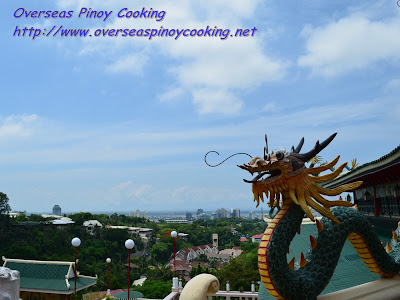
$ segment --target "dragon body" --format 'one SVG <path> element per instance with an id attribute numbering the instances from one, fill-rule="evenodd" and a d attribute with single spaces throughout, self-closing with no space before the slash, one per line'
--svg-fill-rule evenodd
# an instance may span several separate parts
<path id="1" fill-rule="evenodd" d="M 383 277 L 392 277 L 400 272 L 400 249 L 397 242 L 397 237 L 400 232 L 400 228 L 393 232 L 393 241 L 384 248 L 367 219 L 354 208 L 351 203 L 341 199 L 332 201 L 326 199 L 321 195 L 336 196 L 343 192 L 352 190 L 360 186 L 363 182 L 356 182 L 343 185 L 333 189 L 325 188 L 318 184 L 329 181 L 337 177 L 346 165 L 346 162 L 340 166 L 333 172 L 327 175 L 311 176 L 332 168 L 340 158 L 338 157 L 328 164 L 313 168 L 306 168 L 305 163 L 315 156 L 332 141 L 336 133 L 321 143 L 317 142 L 314 149 L 304 154 L 300 154 L 304 139 L 289 153 L 284 150 L 268 153 L 268 143 L 264 150 L 264 159 L 254 156 L 249 163 L 238 167 L 250 172 L 259 174 L 252 180 L 244 180 L 251 183 L 254 199 L 258 204 L 268 198 L 270 207 L 275 206 L 277 202 L 282 202 L 280 209 L 268 226 L 263 235 L 258 252 L 258 263 L 260 276 L 268 292 L 277 299 L 315 299 L 322 292 L 329 282 L 334 272 L 346 239 L 349 239 L 369 270 Z M 316 234 L 310 237 L 311 247 L 306 255 L 301 254 L 301 258 L 296 268 L 294 259 L 288 264 L 286 255 L 291 241 L 300 227 L 305 213 L 317 226 Z M 310 208 L 323 216 L 321 222 L 315 219 Z"/>

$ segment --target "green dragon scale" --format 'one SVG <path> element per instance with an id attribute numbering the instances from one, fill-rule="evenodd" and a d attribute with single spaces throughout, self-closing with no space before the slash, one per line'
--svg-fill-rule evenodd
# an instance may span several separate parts
<path id="1" fill-rule="evenodd" d="M 249 164 L 238 166 L 252 174 L 259 173 L 254 179 L 245 181 L 251 183 L 255 201 L 259 206 L 260 200 L 264 202 L 264 197 L 269 198 L 270 208 L 278 202 L 282 202 L 281 208 L 264 232 L 258 251 L 258 262 L 260 275 L 266 289 L 277 299 L 316 299 L 328 284 L 333 274 L 339 259 L 345 240 L 349 239 L 357 252 L 371 271 L 383 277 L 391 278 L 400 272 L 400 248 L 397 242 L 397 237 L 400 233 L 400 228 L 393 232 L 393 241 L 387 244 L 385 250 L 368 220 L 353 207 L 351 203 L 342 200 L 330 201 L 326 199 L 321 195 L 336 196 L 343 192 L 352 190 L 360 186 L 363 182 L 356 182 L 343 185 L 333 189 L 327 189 L 318 184 L 332 180 L 337 177 L 346 165 L 346 162 L 340 166 L 333 172 L 327 175 L 313 176 L 331 168 L 337 163 L 339 156 L 329 164 L 313 168 L 306 168 L 305 163 L 315 156 L 331 142 L 336 135 L 334 134 L 320 144 L 318 140 L 313 150 L 300 155 L 304 139 L 289 153 L 284 150 L 268 153 L 268 144 L 264 149 L 264 159 L 257 157 L 253 157 Z M 294 258 L 288 265 L 286 255 L 291 241 L 300 227 L 304 214 L 317 223 L 318 233 L 314 236 L 310 236 L 311 247 L 305 257 L 302 253 L 298 269 L 295 269 Z M 315 220 L 310 208 L 320 213 L 323 217 L 321 221 Z"/>

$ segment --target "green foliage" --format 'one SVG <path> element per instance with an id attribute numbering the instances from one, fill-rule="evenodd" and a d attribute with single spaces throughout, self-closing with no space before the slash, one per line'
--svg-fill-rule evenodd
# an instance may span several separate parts
<path id="1" fill-rule="evenodd" d="M 0 214 L 8 214 L 11 210 L 11 208 L 8 203 L 9 201 L 9 200 L 8 196 L 4 193 L 0 192 Z"/>
<path id="2" fill-rule="evenodd" d="M 249 257 L 244 259 L 240 256 L 234 259 L 233 259 L 225 266 L 218 271 L 217 277 L 222 285 L 229 280 L 230 284 L 231 290 L 238 290 L 243 287 L 246 290 L 250 290 L 251 281 L 255 281 L 255 282 L 260 280 L 260 276 L 258 272 L 257 263 L 257 257 Z"/>
<path id="3" fill-rule="evenodd" d="M 98 292 L 94 292 L 96 293 L 89 293 L 85 294 L 82 298 L 84 300 L 96 300 L 100 299 L 100 293 Z"/>
<path id="4" fill-rule="evenodd" d="M 9 200 L 6 194 L 0 192 L 0 240 L 4 239 L 3 238 L 3 232 L 7 231 L 7 230 L 10 225 L 10 219 L 8 214 L 11 210 L 11 208 L 8 203 Z"/>
<path id="5" fill-rule="evenodd" d="M 143 294 L 145 298 L 154 299 L 163 299 L 171 292 L 171 288 L 172 284 L 171 280 L 166 281 L 164 280 L 151 280 L 147 279 L 143 284 L 142 286 L 138 286 L 133 288 L 133 290 L 143 293 Z"/>
<path id="6" fill-rule="evenodd" d="M 193 267 L 188 275 L 192 278 L 200 274 L 204 273 L 211 274 L 216 276 L 217 275 L 217 271 L 214 269 L 206 267 L 202 267 L 199 263 L 197 266 L 198 267 Z"/>
<path id="7" fill-rule="evenodd" d="M 26 215 L 27 214 L 22 213 L 20 214 L 16 217 L 16 221 L 19 222 L 29 221 L 28 220 L 28 219 Z"/>
<path id="8" fill-rule="evenodd" d="M 40 215 L 36 214 L 31 214 L 28 218 L 29 221 L 38 222 L 43 222 L 47 220 Z"/>
<path id="9" fill-rule="evenodd" d="M 250 220 L 235 218 L 220 218 L 222 219 L 208 220 L 199 219 L 193 222 L 193 224 L 156 224 L 161 227 L 159 236 L 161 241 L 166 242 L 164 234 L 173 230 L 184 233 L 189 233 L 188 242 L 184 244 L 180 244 L 181 240 L 177 240 L 177 251 L 182 248 L 201 245 L 210 244 L 212 243 L 212 234 L 217 232 L 219 240 L 219 249 L 229 249 L 235 246 L 241 245 L 239 239 L 241 235 L 248 235 L 250 236 L 262 233 L 265 229 L 265 224 L 260 220 Z M 235 228 L 237 232 L 236 235 L 232 233 L 231 227 Z"/>
<path id="10" fill-rule="evenodd" d="M 123 215 L 114 214 L 110 216 L 104 214 L 94 215 L 90 213 L 78 213 L 68 216 L 77 223 L 60 230 L 53 225 L 42 224 L 37 227 L 19 226 L 11 226 L 6 230 L 2 231 L 0 225 L 0 253 L 6 257 L 28 259 L 74 261 L 74 249 L 71 243 L 72 237 L 78 237 L 83 241 L 78 250 L 79 263 L 78 268 L 81 274 L 92 276 L 98 275 L 98 284 L 90 289 L 91 291 L 106 290 L 108 286 L 108 278 L 106 258 L 109 257 L 113 260 L 110 264 L 110 281 L 111 289 L 125 288 L 128 286 L 127 279 L 128 270 L 126 266 L 128 254 L 124 244 L 127 238 L 132 238 L 126 230 L 118 229 L 97 228 L 94 235 L 88 234 L 84 227 L 80 226 L 85 220 L 96 219 L 104 225 L 122 225 L 153 228 L 153 236 L 149 244 L 151 258 L 139 257 L 133 257 L 130 261 L 140 267 L 131 270 L 131 282 L 146 273 L 147 279 L 143 287 L 136 289 L 144 294 L 146 298 L 155 298 L 162 299 L 170 292 L 173 273 L 166 267 L 158 267 L 166 264 L 170 259 L 173 253 L 173 240 L 169 233 L 173 230 L 189 234 L 188 241 L 176 239 L 176 251 L 184 248 L 212 243 L 212 234 L 216 232 L 219 236 L 219 249 L 239 245 L 239 235 L 251 235 L 262 232 L 265 225 L 259 221 L 238 219 L 199 220 L 191 224 L 163 224 L 153 223 L 143 218 L 134 218 Z M 208 262 L 209 268 L 199 266 L 192 269 L 191 276 L 203 273 L 215 274 L 223 285 L 226 280 L 231 280 L 232 289 L 237 289 L 241 286 L 248 290 L 251 280 L 258 281 L 259 277 L 257 269 L 257 243 L 242 244 L 244 253 L 219 271 L 214 270 L 218 262 L 214 260 Z M 145 245 L 140 238 L 134 236 L 135 246 L 132 253 L 145 249 Z M 39 222 L 44 220 L 40 215 L 30 215 L 27 220 Z M 235 227 L 238 232 L 235 236 L 231 231 L 231 227 Z M 207 257 L 201 256 L 199 261 L 207 261 Z M 156 244 L 155 235 L 158 235 L 159 240 Z"/>
<path id="11" fill-rule="evenodd" d="M 195 260 L 199 262 L 209 262 L 209 260 L 205 254 L 200 254 Z"/>
<path id="12" fill-rule="evenodd" d="M 167 267 L 163 267 L 159 268 L 157 267 L 149 270 L 148 269 L 147 275 L 147 279 L 152 280 L 154 281 L 159 280 L 165 281 L 172 280 L 173 276 L 173 272 L 168 268 Z"/>
<path id="13" fill-rule="evenodd" d="M 73 214 L 69 215 L 69 219 L 70 217 L 76 224 L 77 225 L 82 226 L 84 222 L 90 220 L 94 219 L 94 217 L 91 213 L 85 212 L 87 213 L 81 213 Z"/>
<path id="14" fill-rule="evenodd" d="M 253 242 L 255 243 L 251 242 L 247 242 L 249 243 L 240 243 L 240 249 L 247 252 L 255 251 L 257 253 L 259 245 L 259 243 Z"/>
<path id="15" fill-rule="evenodd" d="M 169 260 L 173 251 L 171 243 L 168 243 L 158 242 L 150 249 L 151 256 L 154 260 L 162 264 L 166 264 Z"/>

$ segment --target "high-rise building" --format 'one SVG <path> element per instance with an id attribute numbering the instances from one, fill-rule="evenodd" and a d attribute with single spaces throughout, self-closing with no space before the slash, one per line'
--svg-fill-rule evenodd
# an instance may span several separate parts
<path id="1" fill-rule="evenodd" d="M 204 213 L 203 209 L 197 209 L 197 215 L 200 215 Z"/>
<path id="2" fill-rule="evenodd" d="M 191 212 L 186 211 L 185 215 L 186 213 L 186 220 L 190 221 L 191 219 L 192 221 L 192 216 Z"/>
<path id="3" fill-rule="evenodd" d="M 227 214 L 228 216 L 227 210 L 223 208 L 220 208 L 215 211 L 217 219 L 218 218 L 227 218 Z"/>
<path id="4" fill-rule="evenodd" d="M 249 219 L 254 219 L 255 217 L 254 211 L 250 211 L 249 214 Z"/>
<path id="5" fill-rule="evenodd" d="M 130 217 L 145 218 L 146 216 L 146 212 L 142 212 L 139 210 L 134 211 L 136 212 L 131 211 L 130 210 L 129 215 Z"/>
<path id="6" fill-rule="evenodd" d="M 231 208 L 231 211 L 230 216 L 233 218 L 240 218 L 240 209 L 238 208 Z"/>
<path id="7" fill-rule="evenodd" d="M 53 207 L 52 214 L 55 215 L 61 216 L 62 215 L 61 212 L 61 207 L 58 205 L 54 205 Z"/>

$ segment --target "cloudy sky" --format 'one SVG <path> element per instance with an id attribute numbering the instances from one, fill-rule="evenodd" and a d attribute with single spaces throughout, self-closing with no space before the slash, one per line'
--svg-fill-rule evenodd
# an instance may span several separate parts
<path id="1" fill-rule="evenodd" d="M 340 154 L 342 162 L 356 158 L 360 164 L 379 158 L 399 145 L 400 118 L 400 8 L 395 1 L 288 1 L 236 0 L 193 1 L 167 0 L 128 1 L 72 0 L 4 0 L 1 8 L 0 155 L 0 190 L 9 196 L 12 209 L 33 212 L 49 212 L 54 204 L 59 204 L 65 212 L 90 211 L 171 210 L 231 208 L 255 209 L 250 186 L 241 180 L 250 176 L 235 166 L 249 161 L 248 156 L 236 156 L 217 168 L 207 167 L 204 162 L 205 152 L 216 149 L 221 155 L 210 155 L 209 163 L 216 163 L 235 152 L 246 152 L 253 156 L 263 154 L 264 134 L 268 133 L 270 149 L 289 147 L 305 136 L 305 150 L 337 131 L 337 137 L 321 154 L 326 161 Z M 219 36 L 197 37 L 122 37 L 94 37 L 95 30 L 128 29 L 161 29 L 194 29 L 219 28 L 231 32 L 225 40 Z M 166 14 L 161 22 L 153 18 L 118 18 L 117 13 L 124 8 L 132 12 L 152 9 Z M 64 37 L 52 35 L 61 25 L 66 29 L 90 29 L 91 37 Z M 32 18 L 32 11 L 73 11 L 72 18 Z M 107 20 L 78 17 L 82 8 L 112 12 Z M 18 36 L 17 27 L 42 30 L 40 35 L 33 40 L 33 32 Z M 246 37 L 234 37 L 237 29 L 254 29 L 258 30 Z"/>

